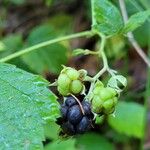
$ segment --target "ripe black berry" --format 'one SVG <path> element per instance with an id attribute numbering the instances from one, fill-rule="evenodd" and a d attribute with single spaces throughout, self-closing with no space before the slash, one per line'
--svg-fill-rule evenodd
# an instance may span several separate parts
<path id="1" fill-rule="evenodd" d="M 64 103 L 61 107 L 60 112 L 61 110 L 62 118 L 66 119 L 67 115 L 68 108 Z"/>
<path id="2" fill-rule="evenodd" d="M 82 101 L 82 106 L 85 114 L 91 121 L 94 117 L 94 115 L 91 110 L 91 104 L 87 101 Z"/>
<path id="3" fill-rule="evenodd" d="M 92 121 L 94 117 L 93 113 L 91 111 L 91 105 L 88 101 L 82 100 L 85 98 L 83 97 L 78 98 L 79 102 L 80 100 L 81 105 L 79 105 L 79 104 L 74 97 L 70 96 L 68 96 L 65 101 L 61 106 L 60 112 L 61 110 L 61 117 L 57 119 L 57 123 L 61 126 L 62 130 L 62 133 L 65 134 L 70 135 L 81 134 L 85 132 L 91 128 Z M 84 113 L 83 113 L 81 109 L 83 109 Z"/>
<path id="4" fill-rule="evenodd" d="M 85 115 L 90 115 L 91 113 L 91 108 L 90 103 L 86 101 L 82 101 L 82 106 L 84 110 Z"/>
<path id="5" fill-rule="evenodd" d="M 77 102 L 74 97 L 70 96 L 68 97 L 67 98 L 65 102 L 66 105 L 70 107 L 76 104 L 77 104 Z"/>
<path id="6" fill-rule="evenodd" d="M 79 106 L 80 105 L 75 105 L 71 107 L 70 107 L 68 111 L 67 117 L 69 121 L 73 124 L 77 124 L 82 118 L 83 115 Z"/>
<path id="7" fill-rule="evenodd" d="M 68 122 L 63 123 L 61 127 L 64 133 L 68 134 L 69 135 L 74 135 L 75 133 L 75 129 L 73 125 L 68 121 Z"/>
<path id="8" fill-rule="evenodd" d="M 76 128 L 76 132 L 81 134 L 87 131 L 91 125 L 91 123 L 89 119 L 88 119 L 85 115 L 77 126 Z"/>

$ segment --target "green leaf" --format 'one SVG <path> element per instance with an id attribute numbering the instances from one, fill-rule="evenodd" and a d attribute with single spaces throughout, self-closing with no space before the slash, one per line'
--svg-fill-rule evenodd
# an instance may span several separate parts
<path id="1" fill-rule="evenodd" d="M 109 38 L 106 45 L 106 54 L 108 58 L 111 58 L 120 59 L 125 56 L 126 52 L 125 47 L 125 37 L 124 39 L 123 35 L 116 35 L 118 36 L 113 36 L 113 38 Z"/>
<path id="2" fill-rule="evenodd" d="M 133 136 L 138 138 L 142 138 L 144 134 L 145 118 L 145 109 L 142 105 L 132 102 L 119 102 L 116 108 L 115 117 L 111 116 L 108 119 L 108 123 L 109 121 L 110 126 L 120 133 L 122 133 L 129 136 Z"/>
<path id="3" fill-rule="evenodd" d="M 94 23 L 92 27 L 95 30 L 106 35 L 113 35 L 118 33 L 123 27 L 123 21 L 121 15 L 119 11 L 112 3 L 107 0 L 92 0 L 94 1 L 93 4 L 94 5 L 93 8 L 94 8 L 93 11 L 94 16 L 93 20 L 94 18 Z"/>
<path id="4" fill-rule="evenodd" d="M 45 146 L 44 150 L 76 150 L 75 147 L 75 139 L 70 139 L 63 141 L 64 140 L 59 141 L 55 141 Z"/>
<path id="5" fill-rule="evenodd" d="M 0 58 L 6 57 L 7 56 L 18 51 L 19 50 L 23 48 L 23 42 L 22 35 L 20 34 L 12 34 L 5 36 L 2 40 L 1 38 L 0 45 Z M 26 66 L 28 65 L 26 65 L 22 62 L 20 58 L 16 58 L 9 61 L 9 63 L 16 65 L 17 65 L 17 67 L 27 70 L 31 70 Z"/>
<path id="6" fill-rule="evenodd" d="M 5 50 L 5 45 L 1 40 L 0 43 L 0 52 Z"/>
<path id="7" fill-rule="evenodd" d="M 106 138 L 94 133 L 90 133 L 88 134 L 84 134 L 84 135 L 79 137 L 77 140 L 77 144 L 78 150 L 114 150 L 114 148 L 113 144 L 110 143 Z"/>
<path id="8" fill-rule="evenodd" d="M 72 55 L 75 56 L 83 55 L 96 54 L 94 51 L 91 51 L 87 49 L 79 49 L 81 48 L 73 50 Z"/>
<path id="9" fill-rule="evenodd" d="M 31 52 L 22 56 L 23 61 L 34 71 L 38 73 L 42 74 L 46 72 L 50 71 L 53 73 L 54 73 L 58 74 L 62 68 L 61 65 L 65 65 L 67 62 L 68 57 L 67 56 L 67 50 L 65 46 L 63 44 L 57 43 L 58 44 L 53 44 L 39 49 L 36 51 Z M 32 30 L 27 40 L 27 45 L 30 46 L 34 45 L 41 42 L 52 39 L 56 37 L 55 30 L 51 26 L 47 24 L 48 25 L 42 25 L 37 27 Z"/>
<path id="10" fill-rule="evenodd" d="M 71 34 L 69 33 L 73 32 L 73 20 L 72 16 L 61 12 L 56 15 L 52 16 L 51 17 L 48 21 L 48 25 L 49 23 L 54 29 L 56 34 L 58 35 L 62 35 Z"/>
<path id="11" fill-rule="evenodd" d="M 150 10 L 146 11 L 145 11 L 137 13 L 131 16 L 125 26 L 123 30 L 123 33 L 127 33 L 134 30 L 139 27 L 147 20 L 150 15 Z"/>
<path id="12" fill-rule="evenodd" d="M 22 37 L 22 35 L 18 34 L 13 34 L 9 35 L 2 39 L 0 43 L 1 44 L 1 48 L 0 51 L 4 51 L 0 54 L 0 57 L 3 57 L 12 53 L 13 53 L 22 48 L 23 44 Z"/>
<path id="13" fill-rule="evenodd" d="M 0 123 L 0 149 L 42 149 L 42 142 L 44 139 L 44 128 L 43 126 L 45 122 L 44 118 L 48 117 L 52 122 L 55 118 L 59 116 L 59 106 L 55 96 L 47 87 L 49 83 L 41 77 L 29 73 L 15 67 L 16 66 L 1 63 L 0 66 Z"/>
<path id="14" fill-rule="evenodd" d="M 150 7 L 150 1 L 148 0 L 139 0 L 140 2 L 145 8 L 146 9 L 148 10 Z"/>
<path id="15" fill-rule="evenodd" d="M 136 28 L 138 29 L 134 31 L 134 35 L 136 40 L 140 45 L 142 47 L 147 47 L 149 44 L 149 39 L 150 27 L 149 29 L 150 25 L 150 21 L 146 21 L 143 25 L 138 28 Z"/>
<path id="16" fill-rule="evenodd" d="M 59 137 L 60 126 L 58 125 L 54 122 L 49 122 L 44 126 L 44 130 L 46 138 L 57 140 Z"/>

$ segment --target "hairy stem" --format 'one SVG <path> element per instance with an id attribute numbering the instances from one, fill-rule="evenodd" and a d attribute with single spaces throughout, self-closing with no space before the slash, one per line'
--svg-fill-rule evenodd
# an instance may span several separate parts
<path id="1" fill-rule="evenodd" d="M 0 58 L 0 62 L 4 62 L 8 61 L 12 59 L 28 53 L 30 52 L 46 46 L 52 44 L 62 41 L 71 39 L 81 37 L 88 36 L 92 36 L 94 33 L 91 31 L 86 31 L 78 33 L 77 33 L 65 36 L 50 40 L 37 44 L 28 48 L 26 48 L 17 52 L 16 52 L 1 59 Z"/>
<path id="2" fill-rule="evenodd" d="M 91 12 L 92 16 L 91 14 L 92 20 L 92 27 L 95 23 L 94 12 L 94 0 L 91 0 Z"/>
<path id="3" fill-rule="evenodd" d="M 102 39 L 100 48 L 98 52 L 100 57 L 101 56 L 102 56 L 103 64 L 104 67 L 93 77 L 93 82 L 91 82 L 90 88 L 87 95 L 87 97 L 90 101 L 90 95 L 94 87 L 94 85 L 98 78 L 107 70 L 108 66 L 107 58 L 104 51 L 104 48 L 106 40 L 105 36 L 102 35 L 101 37 Z"/>
<path id="4" fill-rule="evenodd" d="M 105 36 L 101 34 L 98 35 L 101 37 L 101 42 L 100 49 L 98 51 L 99 57 L 102 57 L 103 63 L 103 67 L 92 79 L 92 80 L 89 91 L 88 92 L 87 97 L 90 101 L 91 99 L 90 94 L 93 90 L 95 83 L 99 78 L 99 77 L 107 71 L 108 71 L 108 73 L 112 76 L 114 76 L 116 72 L 116 71 L 109 68 L 108 62 L 104 49 L 107 37 L 106 39 L 106 36 Z"/>
<path id="5" fill-rule="evenodd" d="M 140 46 L 135 39 L 133 34 L 134 33 L 130 32 L 126 34 L 128 35 L 127 36 L 129 41 L 132 45 L 136 51 L 143 60 L 148 66 L 149 68 L 150 66 L 150 60 L 149 59 L 141 48 Z M 119 0 L 119 3 L 123 18 L 125 24 L 128 20 L 128 16 L 125 3 L 124 0 Z"/>

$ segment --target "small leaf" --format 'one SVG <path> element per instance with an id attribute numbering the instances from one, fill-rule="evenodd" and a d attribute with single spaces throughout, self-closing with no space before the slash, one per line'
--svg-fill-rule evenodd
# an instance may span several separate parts
<path id="1" fill-rule="evenodd" d="M 75 145 L 75 139 L 67 139 L 69 140 L 56 141 L 49 144 L 45 146 L 44 150 L 76 150 Z"/>
<path id="2" fill-rule="evenodd" d="M 87 49 L 75 49 L 74 51 L 73 49 L 72 55 L 74 56 L 83 55 L 96 54 L 96 53 Z"/>
<path id="3" fill-rule="evenodd" d="M 77 146 L 79 150 L 114 150 L 114 148 L 113 144 L 112 144 L 104 137 L 94 133 L 90 133 L 88 134 L 84 134 L 84 135 L 79 137 L 77 140 Z"/>
<path id="4" fill-rule="evenodd" d="M 48 82 L 41 77 L 34 75 L 22 70 L 15 67 L 16 66 L 1 63 L 0 66 L 0 149 L 28 149 L 42 149 L 43 145 L 41 144 L 44 139 L 44 128 L 43 126 L 45 122 L 44 118 L 48 117 L 50 121 L 54 121 L 59 115 L 59 106 L 53 93 L 47 88 Z"/>
<path id="5" fill-rule="evenodd" d="M 75 56 L 82 55 L 86 52 L 85 51 L 84 49 L 75 49 L 74 51 L 73 49 L 72 55 Z"/>
<path id="6" fill-rule="evenodd" d="M 124 76 L 120 75 L 115 75 L 111 77 L 108 81 L 107 86 L 112 88 L 116 90 L 118 93 L 119 91 L 119 93 L 123 91 L 123 90 L 127 85 L 127 80 Z"/>
<path id="7" fill-rule="evenodd" d="M 132 102 L 119 102 L 116 108 L 115 117 L 111 116 L 108 119 L 108 123 L 109 121 L 110 126 L 120 133 L 127 134 L 125 135 L 137 137 L 139 138 L 142 138 L 144 134 L 145 118 L 145 109 L 142 105 Z"/>
<path id="8" fill-rule="evenodd" d="M 123 21 L 121 15 L 119 11 L 112 3 L 107 0 L 93 0 L 94 2 L 94 10 L 93 14 L 94 12 L 94 17 L 95 23 L 92 28 L 97 31 L 106 35 L 110 35 L 117 34 L 123 27 Z"/>
<path id="9" fill-rule="evenodd" d="M 147 20 L 150 15 L 150 10 L 146 11 L 145 11 L 137 13 L 131 16 L 125 26 L 123 30 L 123 33 L 127 33 L 134 30 L 139 27 Z"/>

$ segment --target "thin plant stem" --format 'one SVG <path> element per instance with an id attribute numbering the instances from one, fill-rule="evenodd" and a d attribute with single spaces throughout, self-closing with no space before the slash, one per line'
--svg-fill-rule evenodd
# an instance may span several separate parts
<path id="1" fill-rule="evenodd" d="M 92 16 L 91 14 L 92 20 L 92 27 L 95 23 L 94 12 L 94 0 L 91 0 L 91 12 Z"/>
<path id="2" fill-rule="evenodd" d="M 108 66 L 107 60 L 104 50 L 105 43 L 106 39 L 105 36 L 101 36 L 102 39 L 100 48 L 98 52 L 100 57 L 101 56 L 102 56 L 103 62 L 104 67 L 93 77 L 93 82 L 91 82 L 90 88 L 86 97 L 90 100 L 90 95 L 94 87 L 94 85 L 98 78 L 107 70 Z"/>
<path id="3" fill-rule="evenodd" d="M 133 33 L 132 32 L 128 32 L 127 35 L 129 41 L 132 45 L 136 51 L 143 60 L 147 65 L 149 68 L 150 66 L 150 60 L 149 59 L 144 52 L 140 46 L 135 39 Z M 124 0 L 119 0 L 119 3 L 121 11 L 123 17 L 124 23 L 127 23 L 128 19 L 128 16 L 125 3 Z"/>
<path id="4" fill-rule="evenodd" d="M 0 59 L 0 62 L 5 62 L 20 56 L 28 53 L 32 51 L 34 51 L 38 49 L 49 45 L 52 44 L 62 41 L 76 38 L 81 37 L 88 36 L 92 36 L 93 34 L 93 32 L 91 31 L 83 31 L 85 32 L 76 33 L 69 35 L 65 36 L 50 40 L 40 43 L 30 47 L 24 49 L 16 52 L 12 54 Z"/>
<path id="5" fill-rule="evenodd" d="M 113 70 L 109 68 L 108 62 L 104 49 L 107 37 L 103 36 L 105 35 L 100 34 L 99 35 L 101 38 L 101 45 L 99 50 L 98 51 L 99 56 L 102 57 L 103 63 L 103 68 L 92 78 L 93 80 L 91 83 L 90 88 L 86 97 L 90 100 L 91 99 L 90 95 L 93 90 L 95 83 L 99 78 L 99 77 L 107 71 L 108 71 L 109 74 L 111 74 L 111 76 L 114 76 L 116 72 L 116 71 Z"/>
<path id="6" fill-rule="evenodd" d="M 80 104 L 80 100 L 78 100 L 78 98 L 72 94 L 70 95 L 75 98 L 75 99 L 79 105 L 83 115 L 85 114 L 84 110 L 81 103 Z"/>

